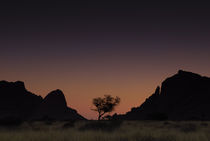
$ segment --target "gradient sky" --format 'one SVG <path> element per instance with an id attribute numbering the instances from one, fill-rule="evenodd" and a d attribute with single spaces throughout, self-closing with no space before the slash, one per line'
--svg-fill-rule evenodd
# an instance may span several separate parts
<path id="1" fill-rule="evenodd" d="M 55 89 L 60 89 L 64 92 L 69 106 L 76 109 L 78 112 L 87 118 L 96 118 L 97 114 L 90 110 L 92 98 L 109 94 L 115 96 L 119 96 L 122 100 L 115 112 L 122 113 L 129 111 L 131 107 L 138 106 L 150 95 L 154 92 L 155 88 L 166 78 L 174 74 L 180 69 L 195 72 L 203 75 L 210 76 L 210 6 L 197 3 L 184 4 L 172 3 L 128 3 L 121 1 L 121 3 L 97 2 L 84 2 L 80 1 L 74 2 L 57 2 L 43 3 L 22 1 L 14 3 L 1 3 L 0 10 L 0 80 L 16 81 L 19 80 L 24 81 L 27 89 L 32 92 L 44 97 L 51 91 Z"/>

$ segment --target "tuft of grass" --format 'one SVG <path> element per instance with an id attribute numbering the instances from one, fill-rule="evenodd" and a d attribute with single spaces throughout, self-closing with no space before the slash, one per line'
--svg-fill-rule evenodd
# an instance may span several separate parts
<path id="1" fill-rule="evenodd" d="M 208 125 L 208 123 L 204 122 L 203 122 L 199 125 L 207 127 Z"/>
<path id="2" fill-rule="evenodd" d="M 196 124 L 190 123 L 186 123 L 182 125 L 180 129 L 181 131 L 186 132 L 194 132 L 198 130 L 198 126 Z"/>

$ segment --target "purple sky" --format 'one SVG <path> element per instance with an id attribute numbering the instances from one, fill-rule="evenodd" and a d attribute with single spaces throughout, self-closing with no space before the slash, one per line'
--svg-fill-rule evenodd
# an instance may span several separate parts
<path id="1" fill-rule="evenodd" d="M 11 81 L 21 80 L 25 82 L 28 89 L 35 93 L 45 96 L 49 91 L 59 88 L 63 90 L 70 106 L 77 109 L 79 113 L 89 118 L 95 118 L 96 115 L 90 111 L 91 103 L 92 98 L 109 93 L 113 95 L 117 95 L 122 98 L 122 102 L 115 112 L 123 113 L 129 110 L 131 107 L 140 105 L 155 89 L 165 78 L 175 73 L 180 69 L 191 71 L 210 76 L 210 68 L 209 64 L 210 56 L 210 10 L 209 5 L 191 4 L 178 4 L 171 3 L 163 4 L 157 3 L 145 4 L 127 3 L 123 2 L 119 3 L 107 3 L 81 2 L 62 2 L 40 3 L 36 2 L 10 3 L 1 3 L 0 14 L 1 21 L 0 24 L 0 61 L 1 67 L 0 74 L 0 78 Z M 78 104 L 79 100 L 83 104 Z"/>

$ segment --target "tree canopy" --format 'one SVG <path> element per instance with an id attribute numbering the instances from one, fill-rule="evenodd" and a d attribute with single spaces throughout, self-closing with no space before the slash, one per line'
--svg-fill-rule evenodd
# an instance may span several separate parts
<path id="1" fill-rule="evenodd" d="M 98 98 L 94 98 L 92 102 L 93 104 L 96 108 L 91 110 L 98 112 L 98 120 L 102 120 L 100 119 L 107 113 L 109 113 L 113 111 L 116 106 L 120 103 L 120 99 L 117 95 L 115 98 L 110 95 L 104 95 L 104 97 L 103 98 L 99 97 Z"/>

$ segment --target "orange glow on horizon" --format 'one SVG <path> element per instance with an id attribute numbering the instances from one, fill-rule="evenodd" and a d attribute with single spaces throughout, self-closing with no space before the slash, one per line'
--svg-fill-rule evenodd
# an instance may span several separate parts
<path id="1" fill-rule="evenodd" d="M 53 78 L 49 79 L 50 78 L 43 77 L 42 81 L 41 81 L 35 77 L 28 79 L 22 79 L 25 83 L 26 89 L 38 95 L 44 97 L 51 91 L 56 89 L 60 89 L 63 91 L 67 101 L 68 106 L 72 108 L 77 110 L 79 114 L 89 119 L 96 119 L 97 115 L 98 114 L 91 110 L 92 105 L 91 103 L 93 98 L 102 96 L 105 94 L 110 94 L 114 96 L 118 96 L 122 99 L 120 104 L 112 114 L 116 113 L 120 114 L 128 112 L 133 107 L 140 106 L 145 100 L 148 97 L 153 93 L 158 85 L 161 85 L 161 82 L 170 76 L 176 73 L 176 72 L 167 73 L 166 71 L 164 72 L 159 72 L 152 74 L 143 73 L 144 75 L 139 76 L 135 74 L 135 76 L 132 75 L 118 78 L 114 77 L 106 78 L 108 77 L 101 77 L 93 79 L 88 78 L 88 75 L 86 79 L 82 78 L 75 78 L 77 77 L 71 79 L 67 77 L 62 77 L 62 79 L 57 79 Z M 17 80 L 10 79 L 7 81 L 15 81 Z"/>

